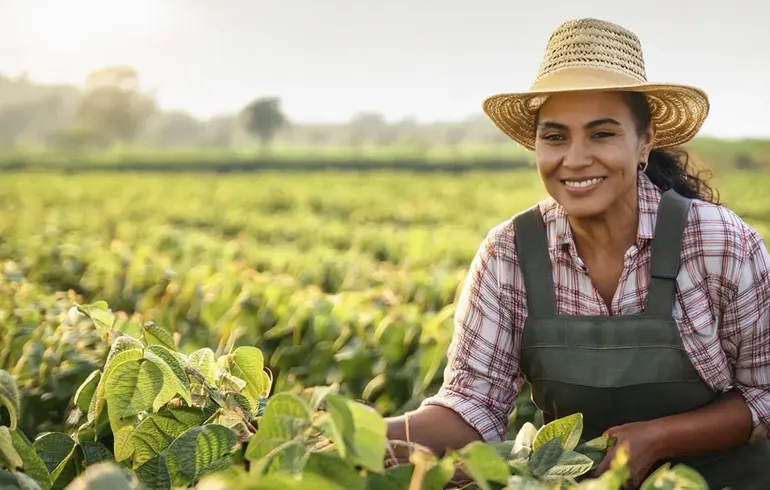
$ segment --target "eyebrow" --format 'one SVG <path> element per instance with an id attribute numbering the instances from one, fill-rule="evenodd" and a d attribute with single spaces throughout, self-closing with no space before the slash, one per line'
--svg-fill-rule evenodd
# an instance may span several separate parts
<path id="1" fill-rule="evenodd" d="M 620 123 L 616 120 L 612 118 L 603 118 L 596 120 L 592 121 L 586 124 L 585 127 L 587 129 L 606 124 L 616 125 L 620 126 Z M 552 121 L 545 121 L 538 124 L 538 129 L 551 129 L 568 130 L 567 126 L 561 123 L 556 122 Z"/>

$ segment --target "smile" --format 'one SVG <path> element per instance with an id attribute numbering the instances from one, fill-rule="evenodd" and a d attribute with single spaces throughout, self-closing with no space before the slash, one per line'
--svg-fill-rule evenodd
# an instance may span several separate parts
<path id="1" fill-rule="evenodd" d="M 562 180 L 562 183 L 566 186 L 568 190 L 583 191 L 591 190 L 597 186 L 607 178 L 605 177 L 596 177 L 592 178 L 576 180 Z"/>
<path id="2" fill-rule="evenodd" d="M 597 184 L 604 180 L 604 177 L 596 177 L 598 178 L 593 178 L 585 180 L 568 180 L 562 181 L 567 185 L 571 187 L 586 187 Z"/>

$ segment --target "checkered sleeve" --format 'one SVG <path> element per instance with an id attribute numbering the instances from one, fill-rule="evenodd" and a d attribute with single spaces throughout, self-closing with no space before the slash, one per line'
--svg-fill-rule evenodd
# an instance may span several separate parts
<path id="1" fill-rule="evenodd" d="M 454 410 L 487 441 L 503 439 L 509 418 L 523 380 L 519 364 L 518 349 L 514 349 L 514 329 L 513 320 L 509 306 L 503 296 L 500 278 L 508 273 L 503 271 L 505 267 L 510 268 L 513 262 L 501 260 L 493 229 L 483 241 L 472 262 L 457 304 L 454 320 L 455 328 L 449 348 L 443 384 L 436 395 L 424 401 L 423 405 L 440 405 Z M 505 237 L 506 244 L 512 242 L 509 237 Z"/>
<path id="2" fill-rule="evenodd" d="M 729 357 L 734 366 L 733 378 L 735 387 L 744 397 L 752 414 L 754 429 L 752 440 L 770 438 L 770 257 L 760 235 L 746 225 L 745 240 L 742 246 L 744 251 L 740 266 L 737 270 L 737 288 L 723 309 L 722 322 L 723 339 L 725 335 L 732 346 Z"/>

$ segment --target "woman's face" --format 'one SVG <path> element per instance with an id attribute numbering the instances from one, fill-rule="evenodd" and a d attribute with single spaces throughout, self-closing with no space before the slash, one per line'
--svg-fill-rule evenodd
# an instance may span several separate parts
<path id="1" fill-rule="evenodd" d="M 621 93 L 617 92 L 576 92 L 552 95 L 548 98 L 539 111 L 535 150 L 537 166 L 548 193 L 573 217 L 597 217 L 616 205 L 626 201 L 633 203 L 636 199 L 636 182 L 639 163 L 647 161 L 651 147 L 652 131 L 640 137 L 636 128 L 634 119 Z"/>

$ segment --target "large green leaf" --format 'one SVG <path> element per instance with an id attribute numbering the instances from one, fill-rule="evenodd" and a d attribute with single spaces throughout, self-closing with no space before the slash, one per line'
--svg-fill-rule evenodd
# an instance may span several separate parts
<path id="1" fill-rule="evenodd" d="M 11 432 L 12 441 L 15 448 L 23 461 L 24 472 L 30 477 L 35 480 L 42 490 L 49 490 L 52 484 L 49 472 L 45 464 L 23 433 L 18 428 Z"/>
<path id="2" fill-rule="evenodd" d="M 52 485 L 51 490 L 62 490 L 75 478 L 82 462 L 79 447 L 76 443 L 69 435 L 61 433 L 47 433 L 37 438 L 32 445 L 35 450 L 50 472 Z"/>
<path id="3" fill-rule="evenodd" d="M 4 426 L 0 426 L 0 467 L 4 467 L 10 470 L 23 469 L 23 460 L 14 446 L 10 430 Z"/>
<path id="4" fill-rule="evenodd" d="M 564 451 L 559 438 L 553 438 L 538 448 L 532 455 L 530 459 L 530 466 L 532 473 L 536 476 L 543 476 L 553 467 L 558 463 Z"/>
<path id="5" fill-rule="evenodd" d="M 544 474 L 546 476 L 556 476 L 574 478 L 585 474 L 591 470 L 594 465 L 594 461 L 589 457 L 583 454 L 573 451 L 566 450 L 562 453 L 555 465 L 548 469 Z"/>
<path id="6" fill-rule="evenodd" d="M 125 362 L 139 360 L 142 356 L 142 350 L 132 348 L 118 353 L 110 363 L 105 366 L 104 371 L 98 384 L 95 395 L 92 399 L 89 407 L 88 418 L 89 422 L 97 421 L 103 410 L 105 399 L 105 388 L 115 368 Z"/>
<path id="7" fill-rule="evenodd" d="M 252 461 L 260 459 L 279 446 L 303 434 L 312 425 L 312 415 L 309 407 L 305 401 L 297 395 L 287 392 L 275 395 L 269 402 L 259 423 L 259 427 L 255 435 L 251 438 L 245 454 L 246 458 Z"/>
<path id="8" fill-rule="evenodd" d="M 335 445 L 342 458 L 347 458 L 350 451 L 355 451 L 355 422 L 347 401 L 343 396 L 335 394 L 329 394 L 324 399 L 326 409 L 326 413 L 322 414 L 315 423 L 320 429 Z"/>
<path id="9" fill-rule="evenodd" d="M 153 403 L 163 386 L 163 373 L 152 362 L 141 362 L 137 360 L 124 361 L 116 366 L 106 381 L 105 392 L 109 417 L 111 423 L 134 416 L 153 407 Z"/>
<path id="10" fill-rule="evenodd" d="M 172 335 L 166 330 L 152 322 L 148 322 L 143 325 L 142 334 L 145 343 L 149 346 L 161 346 L 173 351 L 177 349 Z"/>
<path id="11" fill-rule="evenodd" d="M 94 396 L 102 374 L 100 370 L 94 370 L 80 386 L 76 392 L 74 398 L 75 405 L 84 413 L 88 413 L 91 401 Z"/>
<path id="12" fill-rule="evenodd" d="M 0 489 L 5 490 L 41 490 L 38 484 L 26 474 L 19 472 L 14 472 L 12 473 L 6 470 L 0 469 Z"/>
<path id="13" fill-rule="evenodd" d="M 298 475 L 302 473 L 308 458 L 308 451 L 302 443 L 296 440 L 290 440 L 283 443 L 258 460 L 252 463 L 250 471 L 254 474 L 265 475 L 273 473 L 292 474 Z"/>
<path id="14" fill-rule="evenodd" d="M 171 478 L 166 464 L 165 453 L 161 453 L 137 468 L 134 473 L 145 488 L 155 490 L 171 490 Z"/>
<path id="15" fill-rule="evenodd" d="M 181 378 L 167 362 L 177 363 L 175 364 L 181 371 L 181 366 L 171 353 L 159 346 L 155 346 L 155 351 L 147 349 L 144 353 L 144 358 L 153 364 L 162 374 L 163 380 L 161 389 L 157 394 L 153 402 L 153 410 L 157 411 L 178 394 L 186 401 L 188 405 L 192 404 L 189 381 L 182 371 Z M 164 352 L 161 356 L 154 351 Z"/>
<path id="16" fill-rule="evenodd" d="M 140 341 L 129 335 L 121 335 L 115 339 L 110 348 L 105 364 L 105 369 L 111 364 L 120 353 L 130 350 L 140 350 L 144 348 L 144 346 Z"/>
<path id="17" fill-rule="evenodd" d="M 355 429 L 353 438 L 355 451 L 353 461 L 367 469 L 374 472 L 384 472 L 384 461 L 387 444 L 387 426 L 385 420 L 374 410 L 360 403 L 348 400 L 347 404 L 352 416 Z"/>
<path id="18" fill-rule="evenodd" d="M 188 361 L 189 365 L 199 372 L 209 383 L 214 384 L 215 382 L 216 356 L 210 348 L 202 348 L 191 353 L 188 357 Z"/>
<path id="19" fill-rule="evenodd" d="M 20 410 L 20 398 L 18 389 L 15 381 L 11 374 L 4 370 L 0 370 L 0 407 L 5 406 L 9 413 L 10 417 L 10 429 L 12 430 L 16 428 Z"/>
<path id="20" fill-rule="evenodd" d="M 192 428 L 181 435 L 169 446 L 166 455 L 166 464 L 174 486 L 186 486 L 192 484 L 205 474 L 229 463 L 231 453 L 238 439 L 236 433 L 227 427 L 215 424 Z"/>
<path id="21" fill-rule="evenodd" d="M 150 414 L 140 422 L 131 435 L 131 443 L 134 448 L 134 459 L 135 467 L 140 466 L 162 453 L 179 436 L 192 427 L 172 417 L 158 414 Z"/>
<path id="22" fill-rule="evenodd" d="M 480 441 L 476 441 L 469 444 L 460 450 L 458 453 L 464 466 L 467 470 L 468 475 L 472 477 L 482 487 L 486 486 L 488 481 L 502 484 L 506 483 L 509 476 L 508 465 L 506 461 L 498 455 L 494 448 Z"/>
<path id="23" fill-rule="evenodd" d="M 98 330 L 104 334 L 112 330 L 116 320 L 116 316 L 111 312 L 109 310 L 108 304 L 104 301 L 99 301 L 89 304 L 77 305 L 77 310 L 92 319 Z"/>
<path id="24" fill-rule="evenodd" d="M 49 473 L 53 473 L 66 459 L 72 451 L 76 443 L 68 434 L 54 432 L 44 434 L 39 437 L 33 442 L 32 447 L 45 465 Z"/>
<path id="25" fill-rule="evenodd" d="M 232 353 L 233 365 L 231 370 L 232 374 L 246 382 L 246 388 L 244 393 L 255 408 L 259 406 L 259 399 L 263 392 L 264 388 L 263 383 L 265 374 L 264 371 L 264 359 L 263 354 L 260 349 L 250 346 L 240 346 Z"/>
<path id="26" fill-rule="evenodd" d="M 576 413 L 565 417 L 557 419 L 540 428 L 535 438 L 532 450 L 536 451 L 546 443 L 555 438 L 560 439 L 563 450 L 573 450 L 578 445 L 583 429 L 583 417 L 581 413 Z"/>
<path id="27" fill-rule="evenodd" d="M 365 490 L 365 484 L 364 480 L 350 461 L 342 459 L 337 454 L 316 452 L 310 454 L 305 464 L 304 473 L 315 473 L 342 486 L 348 490 Z"/>

